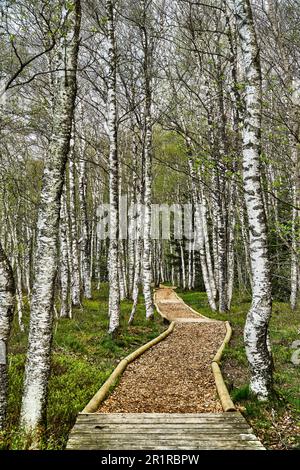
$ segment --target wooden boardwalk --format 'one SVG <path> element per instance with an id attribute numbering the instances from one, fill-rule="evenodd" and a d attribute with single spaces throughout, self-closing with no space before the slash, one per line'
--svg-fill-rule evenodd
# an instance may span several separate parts
<path id="1" fill-rule="evenodd" d="M 66 449 L 71 450 L 265 450 L 240 412 L 236 411 L 231 412 L 191 413 L 162 413 L 158 412 L 140 413 L 111 413 L 80 413 L 69 437 Z M 171 289 L 160 289 L 156 294 L 156 306 L 160 314 L 167 319 L 176 323 L 195 323 L 195 326 L 203 322 L 218 323 L 198 314 L 184 303 Z M 139 397 L 139 390 L 135 392 Z"/>
<path id="2" fill-rule="evenodd" d="M 79 414 L 75 425 L 71 432 L 67 446 L 67 450 L 208 450 L 264 450 L 264 448 L 253 432 L 244 418 L 239 412 L 222 413 L 172 414 L 162 413 L 125 413 L 103 414 L 96 413 L 88 414 Z"/>

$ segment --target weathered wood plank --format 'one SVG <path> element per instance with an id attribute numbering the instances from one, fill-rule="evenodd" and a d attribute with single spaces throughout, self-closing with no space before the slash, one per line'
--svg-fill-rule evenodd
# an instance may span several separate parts
<path id="1" fill-rule="evenodd" d="M 120 422 L 124 421 L 129 422 L 136 422 L 138 423 L 147 421 L 154 422 L 184 422 L 210 422 L 217 420 L 224 422 L 229 421 L 235 421 L 245 422 L 245 420 L 241 414 L 237 412 L 221 413 L 216 414 L 212 413 L 186 414 L 176 414 L 170 413 L 171 414 L 150 413 L 122 413 L 102 414 L 98 413 L 92 414 L 78 414 L 78 421 L 85 420 L 90 422 L 95 421 L 103 421 Z"/>
<path id="2" fill-rule="evenodd" d="M 194 441 L 186 443 L 178 443 L 174 444 L 169 442 L 167 443 L 163 443 L 158 441 L 152 442 L 147 441 L 134 443 L 132 442 L 122 442 L 114 443 L 110 442 L 106 443 L 100 443 L 88 441 L 84 442 L 80 442 L 70 443 L 66 449 L 91 450 L 264 450 L 263 446 L 259 443 L 254 441 L 250 442 L 210 442 L 202 441 L 196 442 Z"/>
<path id="3" fill-rule="evenodd" d="M 192 432 L 213 434 L 220 433 L 226 435 L 230 433 L 252 433 L 253 431 L 250 427 L 242 426 L 232 427 L 226 426 L 228 427 L 213 426 L 209 428 L 194 425 L 193 427 L 173 427 L 173 428 L 160 425 L 159 427 L 151 426 L 138 427 L 139 433 L 157 433 L 178 434 L 179 432 L 194 433 Z M 136 434 L 136 429 L 129 426 L 92 426 L 85 425 L 85 426 L 74 426 L 74 432 L 91 432 L 96 434 L 111 433 L 113 432 L 118 433 Z"/>
<path id="4" fill-rule="evenodd" d="M 152 438 L 150 437 L 176 440 L 181 439 L 202 439 L 209 440 L 217 438 L 223 440 L 232 440 L 236 439 L 247 440 L 258 440 L 254 434 L 242 432 L 235 433 L 231 433 L 227 435 L 218 431 L 214 433 L 189 432 L 183 433 L 185 432 L 172 433 L 170 434 L 163 431 L 145 433 L 141 434 L 138 429 L 135 434 L 115 432 L 105 432 L 96 434 L 94 431 L 91 431 L 79 429 L 72 431 L 71 437 L 90 436 L 94 439 L 104 440 L 113 439 L 124 439 L 124 438 L 138 440 L 148 438 Z"/>
<path id="5" fill-rule="evenodd" d="M 80 414 L 69 437 L 67 449 L 129 450 L 136 450 L 140 449 L 147 450 L 191 450 L 226 449 L 263 450 L 264 448 L 253 432 L 244 418 L 238 411 L 233 413 L 175 414 L 154 413 L 86 414 Z"/>

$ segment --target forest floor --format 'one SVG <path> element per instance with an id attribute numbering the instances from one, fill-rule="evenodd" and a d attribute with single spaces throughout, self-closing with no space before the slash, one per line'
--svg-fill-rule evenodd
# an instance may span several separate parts
<path id="1" fill-rule="evenodd" d="M 229 345 L 225 350 L 222 361 L 222 371 L 233 401 L 253 428 L 255 433 L 261 440 L 264 446 L 268 449 L 280 450 L 291 449 L 300 449 L 300 365 L 294 365 L 291 361 L 292 350 L 290 348 L 292 342 L 300 338 L 300 310 L 292 312 L 288 304 L 281 302 L 273 302 L 273 314 L 270 326 L 271 338 L 275 365 L 274 382 L 276 395 L 269 401 L 265 403 L 258 402 L 249 392 L 249 375 L 247 361 L 243 344 L 243 328 L 247 312 L 250 306 L 250 295 L 246 293 L 235 295 L 231 311 L 225 314 L 211 312 L 207 302 L 206 294 L 202 292 L 186 292 L 176 291 L 185 302 L 197 311 L 208 317 L 220 320 L 229 320 L 233 329 L 233 336 Z"/>
<path id="2" fill-rule="evenodd" d="M 73 320 L 65 319 L 55 320 L 54 325 L 52 367 L 49 389 L 48 412 L 48 423 L 44 449 L 52 449 L 59 450 L 65 447 L 69 432 L 75 422 L 77 415 L 106 380 L 121 359 L 164 331 L 166 327 L 161 317 L 157 314 L 154 321 L 150 323 L 146 321 L 142 295 L 139 302 L 134 326 L 128 327 L 127 322 L 130 314 L 132 302 L 124 300 L 121 305 L 121 327 L 119 337 L 113 341 L 107 333 L 108 323 L 107 315 L 108 307 L 108 286 L 102 283 L 100 291 L 93 291 L 93 300 L 85 300 L 82 309 L 75 309 Z M 27 305 L 24 315 L 25 333 L 21 332 L 15 319 L 11 336 L 9 354 L 9 372 L 10 384 L 9 388 L 8 433 L 0 438 L 0 449 L 17 449 L 22 448 L 18 431 L 18 424 L 21 402 L 24 368 L 27 346 L 28 324 L 29 318 Z"/>
<path id="3" fill-rule="evenodd" d="M 49 392 L 47 439 L 44 445 L 44 449 L 63 449 L 78 414 L 105 381 L 122 358 L 165 330 L 166 326 L 158 314 L 150 324 L 145 320 L 144 305 L 141 297 L 138 307 L 135 325 L 128 328 L 127 323 L 131 308 L 131 301 L 123 301 L 121 307 L 122 317 L 120 334 L 114 342 L 107 334 L 107 303 L 108 293 L 107 284 L 102 284 L 100 292 L 94 291 L 93 300 L 85 301 L 82 309 L 75 310 L 73 320 L 63 319 L 55 320 L 54 327 L 52 369 Z M 279 397 L 265 404 L 259 403 L 249 395 L 247 362 L 244 351 L 242 334 L 244 322 L 250 303 L 250 294 L 234 295 L 232 311 L 225 315 L 213 314 L 208 307 L 205 293 L 196 292 L 178 292 L 186 303 L 208 317 L 221 320 L 229 320 L 234 330 L 233 338 L 225 352 L 222 368 L 233 399 L 266 447 L 270 449 L 291 449 L 300 448 L 300 366 L 292 365 L 290 345 L 295 339 L 299 339 L 300 311 L 292 312 L 286 303 L 274 302 L 271 334 L 275 365 L 275 386 Z M 25 333 L 21 333 L 15 318 L 10 344 L 9 359 L 10 378 L 9 401 L 9 432 L 0 439 L 0 449 L 20 449 L 20 441 L 17 429 L 21 400 L 25 358 L 26 354 L 29 316 L 27 307 L 24 313 Z"/>
<path id="4" fill-rule="evenodd" d="M 215 413 L 222 412 L 222 407 L 219 401 L 211 368 L 211 363 L 226 334 L 224 322 L 210 321 L 194 313 L 179 299 L 175 295 L 171 289 L 159 289 L 156 300 L 159 310 L 171 321 L 177 321 L 174 330 L 168 337 L 147 351 L 127 367 L 118 385 L 102 405 L 99 410 L 100 413 L 203 413 L 208 412 Z"/>

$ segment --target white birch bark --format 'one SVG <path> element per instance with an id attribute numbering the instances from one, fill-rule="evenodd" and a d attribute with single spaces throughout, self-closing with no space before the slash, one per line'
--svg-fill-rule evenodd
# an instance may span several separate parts
<path id="1" fill-rule="evenodd" d="M 39 436 L 35 433 L 43 422 L 46 410 L 48 381 L 50 370 L 54 288 L 54 284 L 57 268 L 60 203 L 64 180 L 65 168 L 68 155 L 76 90 L 76 75 L 81 13 L 80 0 L 68 1 L 65 7 L 64 14 L 68 13 L 68 21 L 64 24 L 67 29 L 64 36 L 65 48 L 65 56 L 62 65 L 63 70 L 59 72 L 53 115 L 52 133 L 45 163 L 42 189 L 38 215 L 37 247 L 35 254 L 35 274 L 31 304 L 31 309 L 27 357 L 25 369 L 24 388 L 21 411 L 21 426 L 27 434 L 34 432 L 34 445 Z"/>
<path id="2" fill-rule="evenodd" d="M 16 221 L 12 221 L 9 216 L 11 228 L 12 243 L 13 251 L 13 268 L 15 272 L 16 301 L 17 307 L 18 323 L 21 331 L 24 332 L 23 315 L 23 299 L 22 276 L 22 272 L 20 263 L 20 259 L 18 238 L 16 226 Z"/>
<path id="3" fill-rule="evenodd" d="M 12 268 L 4 252 L 1 242 L 0 243 L 0 432 L 4 430 L 6 422 L 7 406 L 8 380 L 8 365 L 7 348 L 11 327 L 13 317 L 15 288 Z"/>
<path id="4" fill-rule="evenodd" d="M 290 301 L 291 309 L 294 310 L 296 309 L 298 300 L 299 280 L 299 242 L 297 238 L 299 237 L 298 230 L 299 222 L 299 218 L 298 211 L 295 207 L 298 202 L 296 195 L 296 189 L 294 184 L 293 191 L 293 204 L 294 206 L 292 212 L 292 233 L 291 256 L 291 286 Z"/>
<path id="5" fill-rule="evenodd" d="M 193 260 L 192 267 L 192 289 L 196 288 L 195 287 L 196 277 L 196 264 L 195 247 L 195 240 L 193 240 L 192 255 L 193 253 L 192 262 Z"/>
<path id="6" fill-rule="evenodd" d="M 300 85 L 299 80 L 293 79 L 293 86 L 292 99 L 294 120 L 295 122 L 293 126 L 294 134 L 291 138 L 292 139 L 291 148 L 291 154 L 293 166 L 292 185 L 292 200 L 293 204 L 292 215 L 292 232 L 291 255 L 291 284 L 290 303 L 292 310 L 296 309 L 298 301 L 299 287 L 300 282 L 299 269 L 300 243 L 300 219 L 298 207 L 300 206 L 300 174 L 299 151 L 299 125 L 297 109 L 299 109 L 300 101 Z"/>
<path id="7" fill-rule="evenodd" d="M 66 193 L 65 186 L 61 198 L 60 228 L 60 274 L 61 296 L 61 300 L 60 317 L 65 318 L 72 318 L 72 308 L 70 296 L 70 265 L 68 245 L 69 244 L 68 235 L 68 219 L 67 208 Z"/>
<path id="8" fill-rule="evenodd" d="M 134 228 L 135 223 L 133 211 L 129 211 L 128 231 L 129 235 L 128 242 L 128 284 L 129 296 L 132 296 L 133 290 L 134 280 L 135 258 L 135 245 L 136 241 L 131 233 Z M 132 206 L 136 202 L 137 186 L 138 179 L 137 176 L 137 168 L 136 166 L 138 158 L 138 151 L 137 138 L 135 133 L 134 124 L 131 124 L 132 130 L 132 141 L 131 146 L 132 162 L 135 167 L 133 171 L 133 179 L 131 188 L 130 193 L 130 201 Z"/>
<path id="9" fill-rule="evenodd" d="M 234 282 L 235 268 L 234 270 L 235 264 L 235 252 L 234 248 L 235 242 L 235 224 L 236 220 L 235 209 L 236 199 L 235 182 L 233 181 L 231 182 L 230 205 L 229 211 L 228 244 L 228 255 L 227 264 L 228 268 L 227 301 L 227 306 L 228 310 L 230 310 L 232 298 Z"/>
<path id="10" fill-rule="evenodd" d="M 207 208 L 207 204 L 206 197 L 200 189 L 200 199 L 202 207 L 202 218 L 203 232 L 206 256 L 208 272 L 211 288 L 213 298 L 216 300 L 217 296 L 217 291 L 214 273 L 213 263 L 212 260 L 210 246 L 210 242 L 208 229 L 207 218 L 208 213 Z"/>
<path id="11" fill-rule="evenodd" d="M 181 266 L 181 270 L 182 286 L 185 291 L 186 288 L 186 274 L 185 259 L 184 252 L 183 243 L 181 240 L 180 244 L 180 248 Z"/>
<path id="12" fill-rule="evenodd" d="M 199 203 L 197 192 L 195 185 L 196 178 L 195 171 L 193 167 L 193 162 L 191 158 L 189 158 L 189 166 L 192 183 L 192 192 L 193 200 L 195 208 L 195 224 L 196 228 L 197 240 L 199 247 L 200 261 L 203 280 L 208 299 L 209 304 L 211 309 L 215 311 L 216 309 L 216 304 L 213 295 L 211 287 L 207 265 L 204 240 L 201 206 Z"/>
<path id="13" fill-rule="evenodd" d="M 30 227 L 26 227 L 26 250 L 24 254 L 24 269 L 26 286 L 28 301 L 29 299 L 29 303 L 31 299 L 31 291 L 32 271 L 32 247 L 34 243 L 33 240 L 33 232 L 28 228 Z"/>
<path id="14" fill-rule="evenodd" d="M 69 209 L 70 231 L 70 238 L 71 260 L 71 294 L 72 304 L 75 308 L 81 306 L 81 294 L 80 271 L 79 257 L 78 238 L 77 221 L 76 214 L 76 210 L 75 206 L 76 202 L 75 193 L 76 195 L 75 178 L 75 172 L 76 168 L 75 165 L 74 138 L 74 134 L 71 139 L 70 146 L 69 171 Z"/>
<path id="15" fill-rule="evenodd" d="M 80 145 L 81 155 L 79 162 L 79 200 L 81 220 L 81 239 L 80 244 L 82 273 L 82 277 L 83 293 L 85 298 L 90 299 L 92 298 L 91 273 L 91 265 L 90 267 L 91 255 L 90 251 L 91 249 L 91 243 L 89 230 L 89 226 L 87 206 L 87 195 L 86 162 L 84 158 L 84 150 L 82 145 Z"/>
<path id="16" fill-rule="evenodd" d="M 188 290 L 191 290 L 192 288 L 192 272 L 193 258 L 192 243 L 189 243 L 188 256 Z"/>
<path id="17" fill-rule="evenodd" d="M 173 250 L 173 246 L 171 242 L 170 247 L 171 263 L 171 280 L 172 286 L 175 286 L 175 271 L 174 267 Z"/>
<path id="18" fill-rule="evenodd" d="M 135 246 L 135 256 L 134 277 L 132 295 L 133 304 L 129 320 L 129 324 L 132 324 L 135 316 L 138 300 L 139 289 L 141 274 L 141 261 L 143 244 L 141 234 L 142 236 L 142 218 L 143 220 L 142 211 L 141 199 L 142 201 L 141 187 L 137 193 L 136 218 L 136 223 Z M 133 236 L 133 233 L 130 234 Z"/>
<path id="19" fill-rule="evenodd" d="M 106 0 L 108 54 L 109 66 L 109 72 L 107 82 L 108 89 L 107 104 L 108 115 L 107 116 L 107 122 L 109 142 L 109 187 L 110 209 L 110 229 L 109 252 L 109 334 L 113 335 L 117 333 L 119 327 L 120 307 L 119 277 L 118 273 L 119 259 L 118 249 L 119 245 L 119 170 L 117 139 L 117 114 L 116 91 L 116 51 L 115 36 L 114 13 L 114 2 L 110 0 Z"/>
<path id="20" fill-rule="evenodd" d="M 153 318 L 154 314 L 154 310 L 151 286 L 152 279 L 151 258 L 151 213 L 152 191 L 152 133 L 151 110 L 151 83 L 150 76 L 148 51 L 147 42 L 147 35 L 145 32 L 144 65 L 145 95 L 145 130 L 144 153 L 144 205 L 145 209 L 144 214 L 143 236 L 144 240 L 143 247 L 143 264 L 142 268 L 143 276 L 143 290 L 146 312 L 146 318 L 149 320 Z"/>
<path id="21" fill-rule="evenodd" d="M 267 399 L 272 389 L 272 359 L 267 342 L 268 334 L 268 329 L 272 308 L 270 272 L 266 220 L 260 177 L 261 131 L 261 77 L 259 53 L 252 13 L 251 5 L 249 0 L 239 0 L 235 3 L 236 13 L 245 79 L 245 108 L 243 128 L 243 174 L 244 192 L 249 224 L 249 236 L 251 264 L 253 279 L 252 304 L 247 316 L 244 333 L 244 340 L 251 373 L 250 386 L 251 391 L 261 400 Z"/>
<path id="22" fill-rule="evenodd" d="M 120 295 L 120 299 L 121 301 L 125 299 L 126 297 L 125 281 L 124 279 L 125 275 L 124 270 L 124 262 L 122 254 L 122 245 L 120 241 L 119 247 L 118 266 L 119 289 Z"/>

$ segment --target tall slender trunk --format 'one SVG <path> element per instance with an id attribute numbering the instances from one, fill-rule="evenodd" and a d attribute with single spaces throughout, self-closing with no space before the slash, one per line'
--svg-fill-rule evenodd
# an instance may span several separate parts
<path id="1" fill-rule="evenodd" d="M 133 290 L 134 279 L 135 259 L 135 246 L 136 240 L 131 232 L 134 227 L 135 223 L 133 210 L 129 210 L 129 221 L 128 230 L 129 234 L 128 243 L 128 290 L 129 296 L 132 296 Z M 138 147 L 137 142 L 137 138 L 135 133 L 134 124 L 131 124 L 132 130 L 132 143 L 131 147 L 132 161 L 135 167 L 133 171 L 133 179 L 130 194 L 130 202 L 132 208 L 136 201 L 137 187 L 138 182 L 137 171 Z"/>
<path id="2" fill-rule="evenodd" d="M 192 288 L 192 274 L 193 256 L 192 243 L 189 243 L 188 256 L 188 290 L 191 290 Z"/>
<path id="3" fill-rule="evenodd" d="M 34 243 L 32 240 L 33 238 L 33 233 L 27 226 L 26 229 L 26 250 L 24 254 L 24 269 L 26 285 L 27 295 L 27 296 L 30 303 L 31 297 L 31 293 L 32 271 L 32 247 Z"/>
<path id="4" fill-rule="evenodd" d="M 193 244 L 192 251 L 193 255 L 192 272 L 192 289 L 196 288 L 195 287 L 196 279 L 196 261 L 195 244 L 195 240 L 193 240 Z"/>
<path id="5" fill-rule="evenodd" d="M 118 266 L 119 289 L 120 295 L 120 300 L 124 300 L 126 297 L 125 279 L 124 266 L 124 260 L 122 254 L 122 244 L 120 240 L 119 247 Z"/>
<path id="6" fill-rule="evenodd" d="M 175 286 L 175 274 L 173 252 L 173 246 L 171 242 L 170 247 L 171 263 L 171 280 L 172 286 Z"/>
<path id="7" fill-rule="evenodd" d="M 4 252 L 1 242 L 0 243 L 0 432 L 4 430 L 6 422 L 7 406 L 8 380 L 8 365 L 7 348 L 11 327 L 13 317 L 15 288 L 13 273 L 10 263 Z"/>
<path id="8" fill-rule="evenodd" d="M 44 169 L 43 183 L 39 208 L 38 221 L 37 246 L 35 254 L 35 276 L 32 296 L 27 358 L 25 369 L 24 389 L 21 412 L 21 425 L 27 433 L 37 431 L 39 427 L 44 421 L 46 410 L 48 381 L 50 372 L 54 289 L 54 285 L 57 268 L 57 249 L 59 229 L 60 203 L 69 148 L 76 91 L 76 75 L 81 13 L 80 0 L 73 0 L 66 2 L 64 13 L 68 12 L 68 20 L 65 24 L 66 31 L 63 37 L 64 51 L 62 62 L 62 69 L 59 73 L 53 116 L 52 133 Z M 39 435 L 35 435 L 34 444 Z"/>
<path id="9" fill-rule="evenodd" d="M 109 187 L 110 209 L 110 228 L 109 253 L 109 333 L 114 336 L 117 332 L 119 327 L 120 311 L 119 275 L 118 271 L 119 261 L 119 168 L 117 138 L 117 113 L 116 90 L 116 71 L 117 63 L 115 38 L 114 9 L 114 2 L 111 0 L 106 0 L 106 4 L 107 24 L 108 34 L 107 38 L 108 42 L 109 71 L 107 82 L 108 88 L 107 107 L 108 111 L 107 122 L 109 142 Z"/>
<path id="10" fill-rule="evenodd" d="M 76 165 L 75 167 L 74 138 L 74 134 L 70 144 L 69 173 L 69 206 L 70 228 L 70 238 L 71 260 L 71 291 L 72 305 L 76 307 L 81 306 L 81 292 L 79 254 L 78 241 L 78 231 L 77 227 L 76 206 L 76 199 L 75 197 L 76 193 L 75 184 L 76 186 L 75 173 Z"/>
<path id="11" fill-rule="evenodd" d="M 83 292 L 84 296 L 88 299 L 92 299 L 91 273 L 90 272 L 91 268 L 90 263 L 91 259 L 90 258 L 91 243 L 90 236 L 88 215 L 87 200 L 87 185 L 86 170 L 87 172 L 86 162 L 84 158 L 84 150 L 81 145 L 81 152 L 79 164 L 79 198 L 81 221 L 81 239 L 80 246 L 81 256 L 82 276 Z"/>
<path id="12" fill-rule="evenodd" d="M 250 0 L 239 0 L 235 3 L 245 80 L 245 109 L 243 127 L 243 173 L 244 193 L 249 223 L 249 236 L 251 264 L 253 279 L 252 304 L 247 316 L 244 333 L 244 340 L 251 373 L 250 386 L 251 391 L 260 399 L 267 399 L 272 389 L 272 359 L 268 342 L 268 328 L 272 310 L 271 288 L 266 219 L 261 183 L 261 109 L 262 101 L 260 58 Z"/>
<path id="13" fill-rule="evenodd" d="M 23 299 L 22 276 L 22 271 L 20 262 L 20 258 L 18 238 L 16 226 L 16 221 L 12 222 L 10 219 L 11 230 L 12 236 L 13 258 L 13 268 L 15 272 L 16 301 L 17 305 L 18 323 L 21 331 L 24 331 L 23 314 Z"/>
<path id="14" fill-rule="evenodd" d="M 139 189 L 137 194 L 136 215 L 136 222 L 135 245 L 135 256 L 134 277 L 132 294 L 133 304 L 129 320 L 129 324 L 132 324 L 135 316 L 138 300 L 139 288 L 141 272 L 141 265 L 142 251 L 143 245 L 141 236 L 142 232 L 142 222 L 143 218 L 141 201 L 142 199 L 141 189 Z M 133 236 L 133 232 L 131 235 Z"/>
<path id="15" fill-rule="evenodd" d="M 214 273 L 213 265 L 210 248 L 210 244 L 208 228 L 207 221 L 207 206 L 206 197 L 200 189 L 200 197 L 202 208 L 202 216 L 203 232 L 206 256 L 208 272 L 210 281 L 211 289 L 214 300 L 216 300 L 217 296 L 217 291 Z"/>
<path id="16" fill-rule="evenodd" d="M 143 275 L 143 289 L 147 319 L 152 319 L 154 315 L 154 310 L 151 286 L 152 277 L 151 262 L 151 251 L 152 247 L 151 238 L 151 213 L 152 191 L 152 126 L 151 107 L 152 99 L 150 61 L 150 53 L 146 28 L 143 29 L 144 33 L 144 79 L 145 85 L 144 132 L 144 204 L 145 208 L 144 217 L 144 221 L 143 238 L 144 236 L 143 265 L 142 269 Z"/>
<path id="17" fill-rule="evenodd" d="M 61 295 L 61 302 L 60 317 L 65 318 L 72 318 L 72 308 L 70 296 L 70 265 L 68 245 L 69 244 L 68 235 L 68 219 L 67 210 L 66 191 L 64 186 L 63 194 L 62 192 L 60 223 L 60 273 Z"/>
<path id="18" fill-rule="evenodd" d="M 193 166 L 193 162 L 191 158 L 189 158 L 189 165 L 190 173 L 192 181 L 192 190 L 193 202 L 195 206 L 195 222 L 197 237 L 197 241 L 199 245 L 199 249 L 201 268 L 203 280 L 208 299 L 209 304 L 211 309 L 215 311 L 216 309 L 216 304 L 214 299 L 208 272 L 204 241 L 203 226 L 202 214 L 197 192 L 195 185 L 196 177 L 195 172 Z"/>
<path id="19" fill-rule="evenodd" d="M 235 244 L 235 225 L 236 221 L 235 208 L 235 200 L 236 196 L 235 185 L 235 181 L 231 181 L 230 198 L 229 216 L 228 231 L 228 257 L 227 261 L 228 271 L 227 297 L 227 304 L 228 310 L 230 310 L 232 298 L 234 282 L 235 268 L 234 270 L 235 264 L 235 252 L 234 248 Z"/>
<path id="20" fill-rule="evenodd" d="M 299 238 L 300 228 L 300 222 L 299 211 L 297 208 L 300 204 L 300 179 L 299 146 L 299 113 L 298 111 L 300 103 L 300 81 L 293 79 L 293 87 L 292 100 L 295 110 L 293 113 L 295 122 L 293 126 L 294 135 L 290 137 L 292 138 L 291 150 L 291 154 L 293 166 L 292 187 L 293 202 L 292 217 L 292 233 L 291 256 L 291 287 L 290 302 L 292 310 L 295 310 L 297 306 L 299 294 L 300 276 L 300 268 L 299 264 L 300 246 Z"/>
<path id="21" fill-rule="evenodd" d="M 185 291 L 186 288 L 186 271 L 185 260 L 183 243 L 184 242 L 180 241 L 180 248 L 181 266 L 181 270 L 182 286 Z"/>

